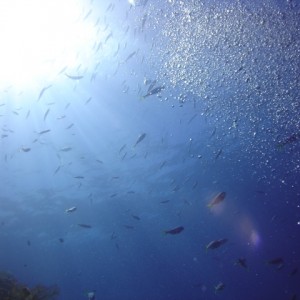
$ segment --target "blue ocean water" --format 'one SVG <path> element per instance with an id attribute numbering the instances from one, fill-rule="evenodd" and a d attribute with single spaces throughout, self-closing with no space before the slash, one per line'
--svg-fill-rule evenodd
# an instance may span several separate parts
<path id="1" fill-rule="evenodd" d="M 90 27 L 97 32 L 86 53 L 78 47 L 75 63 L 55 60 L 50 63 L 56 72 L 31 79 L 35 84 L 23 86 L 5 84 L 0 90 L 0 121 L 1 127 L 0 152 L 0 271 L 10 273 L 19 281 L 31 287 L 40 284 L 47 286 L 58 285 L 61 294 L 56 299 L 88 299 L 88 292 L 94 291 L 97 299 L 153 300 L 236 299 L 298 299 L 300 295 L 299 275 L 300 261 L 299 233 L 300 227 L 300 121 L 299 117 L 300 57 L 300 7 L 297 1 L 267 1 L 263 4 L 250 1 L 153 1 L 149 0 L 123 1 L 94 1 L 83 1 L 77 25 Z M 223 239 L 227 240 L 214 250 L 208 244 Z M 217 196 L 225 191 L 225 199 Z"/>

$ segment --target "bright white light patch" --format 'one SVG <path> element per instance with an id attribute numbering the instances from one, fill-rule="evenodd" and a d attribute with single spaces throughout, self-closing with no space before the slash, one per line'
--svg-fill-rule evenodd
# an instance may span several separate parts
<path id="1" fill-rule="evenodd" d="M 130 4 L 134 6 L 135 6 L 136 2 L 136 0 L 128 0 L 129 4 Z"/>
<path id="2" fill-rule="evenodd" d="M 54 76 L 61 69 L 65 66 L 72 69 L 79 65 L 79 63 L 86 63 L 89 57 L 88 52 L 91 51 L 92 45 L 95 41 L 96 34 L 93 26 L 82 18 L 83 10 L 78 1 L 74 0 L 5 0 L 0 0 L 0 37 L 1 41 L 0 52 L 0 87 L 11 85 L 17 87 L 21 87 L 29 85 L 38 79 L 48 79 Z"/>

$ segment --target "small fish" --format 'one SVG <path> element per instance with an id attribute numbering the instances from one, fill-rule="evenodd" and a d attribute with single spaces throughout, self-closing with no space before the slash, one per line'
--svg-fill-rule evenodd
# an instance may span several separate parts
<path id="1" fill-rule="evenodd" d="M 147 79 L 145 83 L 145 81 L 143 82 L 147 85 L 148 83 L 149 85 L 147 92 L 148 93 L 152 90 L 153 90 L 156 83 L 156 80 L 150 81 L 152 80 L 147 81 Z"/>
<path id="2" fill-rule="evenodd" d="M 92 99 L 92 97 L 90 97 L 85 101 L 85 105 L 87 105 Z"/>
<path id="3" fill-rule="evenodd" d="M 132 215 L 132 219 L 133 218 L 139 221 L 140 220 L 142 219 L 140 217 L 136 215 Z"/>
<path id="4" fill-rule="evenodd" d="M 44 121 L 45 121 L 50 111 L 50 109 L 49 109 L 45 112 L 44 117 Z"/>
<path id="5" fill-rule="evenodd" d="M 27 240 L 27 245 L 30 246 L 31 246 L 31 241 L 29 240 Z"/>
<path id="6" fill-rule="evenodd" d="M 146 136 L 146 133 L 141 133 L 143 134 L 140 134 L 135 144 L 134 143 L 134 147 L 136 147 L 138 143 L 139 144 L 142 140 L 143 141 Z"/>
<path id="7" fill-rule="evenodd" d="M 95 81 L 97 74 L 97 72 L 93 72 L 90 78 L 90 82 Z"/>
<path id="8" fill-rule="evenodd" d="M 107 42 L 112 36 L 112 31 L 105 39 L 104 43 L 108 43 Z"/>
<path id="9" fill-rule="evenodd" d="M 44 130 L 37 133 L 40 135 L 42 135 L 51 131 L 52 130 L 48 129 L 46 130 Z"/>
<path id="10" fill-rule="evenodd" d="M 184 227 L 182 226 L 180 226 L 169 230 L 165 230 L 164 232 L 165 234 L 169 234 L 173 235 L 181 233 L 184 229 Z"/>
<path id="11" fill-rule="evenodd" d="M 117 236 L 115 232 L 113 231 L 110 238 L 112 240 L 117 238 Z"/>
<path id="12" fill-rule="evenodd" d="M 75 212 L 77 209 L 78 208 L 74 206 L 74 207 L 69 208 L 64 211 L 67 213 Z"/>
<path id="13" fill-rule="evenodd" d="M 78 224 L 77 225 L 83 228 L 89 229 L 93 227 L 92 226 L 87 224 L 80 223 Z"/>
<path id="14" fill-rule="evenodd" d="M 38 100 L 36 101 L 39 101 L 43 95 L 45 91 L 51 87 L 53 86 L 51 85 L 49 85 L 45 87 L 40 91 L 39 97 L 38 95 Z"/>
<path id="15" fill-rule="evenodd" d="M 220 203 L 225 199 L 226 194 L 225 192 L 221 192 L 219 193 L 213 198 L 212 199 L 207 205 L 208 208 L 210 208 Z"/>
<path id="16" fill-rule="evenodd" d="M 72 147 L 64 147 L 62 148 L 58 151 L 67 152 L 72 150 Z"/>
<path id="17" fill-rule="evenodd" d="M 79 179 L 84 179 L 84 176 L 82 176 L 78 175 L 80 176 L 75 176 L 72 178 Z"/>
<path id="18" fill-rule="evenodd" d="M 166 162 L 167 161 L 164 161 L 160 164 L 159 169 L 161 169 L 165 166 Z"/>
<path id="19" fill-rule="evenodd" d="M 215 160 L 217 160 L 222 153 L 223 150 L 221 149 L 219 149 L 215 157 Z"/>
<path id="20" fill-rule="evenodd" d="M 60 75 L 66 71 L 67 67 L 67 65 L 65 66 L 61 69 L 57 75 Z"/>
<path id="21" fill-rule="evenodd" d="M 64 239 L 63 238 L 59 238 L 59 242 L 62 243 L 64 243 Z"/>
<path id="22" fill-rule="evenodd" d="M 5 138 L 9 136 L 7 134 L 3 134 L 2 133 L 1 138 Z"/>
<path id="23" fill-rule="evenodd" d="M 276 266 L 278 270 L 282 269 L 284 265 L 284 259 L 281 257 L 277 257 L 275 258 L 268 261 L 267 260 L 267 264 Z"/>
<path id="24" fill-rule="evenodd" d="M 229 240 L 225 238 L 224 239 L 214 240 L 210 242 L 210 243 L 206 245 L 206 246 L 207 251 L 209 249 L 214 250 L 212 249 L 216 249 L 218 248 L 224 244 Z"/>
<path id="25" fill-rule="evenodd" d="M 247 269 L 247 265 L 246 260 L 245 258 L 239 258 L 235 263 L 235 265 L 238 265 L 242 267 Z"/>
<path id="26" fill-rule="evenodd" d="M 296 142 L 300 139 L 300 133 L 295 133 L 291 135 L 281 141 L 277 143 L 277 147 L 280 148 L 284 147 L 285 145 L 290 144 Z"/>
<path id="27" fill-rule="evenodd" d="M 143 19 L 142 17 L 141 31 L 145 30 L 144 29 L 145 24 L 147 19 L 147 14 L 144 14 Z"/>
<path id="28" fill-rule="evenodd" d="M 114 9 L 114 4 L 112 3 L 110 3 L 106 9 L 106 12 L 111 11 Z"/>
<path id="29" fill-rule="evenodd" d="M 148 92 L 143 96 L 141 97 L 144 98 L 145 98 L 159 93 L 166 88 L 163 86 L 159 86 L 161 87 L 157 87 L 153 89 Z"/>
<path id="30" fill-rule="evenodd" d="M 164 200 L 159 202 L 162 204 L 165 204 L 169 202 L 171 200 Z"/>
<path id="31" fill-rule="evenodd" d="M 116 194 L 118 193 L 113 193 L 115 194 L 111 194 L 110 197 L 112 198 L 118 195 Z"/>
<path id="32" fill-rule="evenodd" d="M 54 175 L 58 173 L 61 167 L 60 165 L 59 165 L 54 172 Z"/>
<path id="33" fill-rule="evenodd" d="M 3 131 L 7 132 L 14 133 L 14 131 L 10 129 L 6 129 L 2 128 Z"/>
<path id="34" fill-rule="evenodd" d="M 74 125 L 74 123 L 70 124 L 67 128 L 66 126 L 66 129 L 69 129 L 73 127 Z"/>
<path id="35" fill-rule="evenodd" d="M 180 185 L 178 184 L 171 190 L 174 192 L 178 191 L 179 189 L 180 191 Z"/>
<path id="36" fill-rule="evenodd" d="M 215 127 L 212 132 L 210 136 L 211 137 L 213 137 L 216 133 L 216 127 Z"/>
<path id="37" fill-rule="evenodd" d="M 225 288 L 225 284 L 223 282 L 219 282 L 215 287 L 215 293 L 216 293 L 224 289 Z"/>
<path id="38" fill-rule="evenodd" d="M 297 267 L 295 268 L 290 272 L 289 276 L 293 276 L 297 274 L 298 272 L 298 268 Z"/>
<path id="39" fill-rule="evenodd" d="M 68 75 L 66 72 L 65 75 L 69 78 L 73 80 L 79 80 L 83 78 L 85 76 L 80 75 L 76 76 L 72 75 Z"/>
<path id="40" fill-rule="evenodd" d="M 28 152 L 32 149 L 28 147 L 29 148 L 23 147 L 20 149 L 24 152 Z"/>
<path id="41" fill-rule="evenodd" d="M 125 63 L 133 57 L 137 52 L 135 51 L 133 52 L 127 56 L 127 57 L 124 62 Z"/>
<path id="42" fill-rule="evenodd" d="M 99 42 L 97 48 L 96 47 L 95 52 L 98 52 L 101 47 L 102 49 L 102 42 Z"/>
<path id="43" fill-rule="evenodd" d="M 189 124 L 196 118 L 197 114 L 198 113 L 195 114 L 191 117 L 187 123 L 188 124 Z"/>
<path id="44" fill-rule="evenodd" d="M 83 21 L 84 21 L 89 17 L 92 12 L 92 10 L 91 8 L 85 16 L 84 15 Z"/>
<path id="45" fill-rule="evenodd" d="M 121 151 L 125 149 L 126 145 L 125 143 L 119 150 L 119 153 L 123 152 Z"/>
<path id="46" fill-rule="evenodd" d="M 70 125 L 65 128 L 68 129 L 72 128 L 74 124 L 72 122 Z"/>

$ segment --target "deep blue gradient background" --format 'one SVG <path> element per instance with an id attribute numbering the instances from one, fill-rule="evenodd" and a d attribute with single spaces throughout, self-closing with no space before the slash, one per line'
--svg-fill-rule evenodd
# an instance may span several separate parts
<path id="1" fill-rule="evenodd" d="M 191 300 L 196 299 L 291 299 L 294 294 L 300 297 L 299 272 L 291 276 L 292 270 L 300 267 L 299 233 L 300 227 L 300 186 L 299 70 L 300 66 L 299 6 L 297 1 L 279 2 L 271 1 L 262 6 L 248 2 L 174 1 L 140 1 L 133 6 L 118 0 L 110 2 L 94 1 L 86 4 L 86 11 L 92 8 L 93 12 L 85 22 L 94 22 L 99 18 L 113 35 L 98 52 L 93 51 L 94 69 L 77 68 L 84 78 L 75 81 L 61 74 L 51 82 L 45 82 L 35 88 L 21 91 L 13 86 L 0 91 L 0 120 L 2 135 L 0 142 L 0 270 L 10 272 L 20 281 L 32 286 L 38 283 L 46 285 L 58 284 L 61 291 L 59 299 L 87 299 L 87 291 L 96 290 L 97 299 Z M 149 85 L 145 84 L 145 79 L 157 81 L 156 86 L 165 86 L 161 93 L 145 98 Z M 225 201 L 211 210 L 206 205 L 218 192 L 226 191 Z M 228 242 L 217 250 L 205 250 L 210 241 L 227 237 Z M 266 262 L 277 257 L 284 258 L 284 266 L 280 270 Z M 177 235 L 166 235 L 163 231 L 184 225 L 184 231 Z M 238 258 L 246 258 L 248 269 L 235 265 Z M 216 293 L 214 288 L 220 281 L 225 284 L 224 290 Z M 49 84 L 53 84 L 37 102 L 40 91 Z M 146 138 L 134 147 L 140 133 L 146 133 Z M 293 134 L 297 137 L 283 146 L 278 146 Z M 64 210 L 77 206 L 76 212 L 68 214 Z M 79 223 L 88 224 L 93 228 L 78 227 Z M 52 130 L 42 135 L 37 133 L 46 129 Z M 29 147 L 31 151 L 23 152 L 22 147 Z M 71 147 L 71 151 L 63 151 L 63 147 Z M 50 107 L 49 113 L 45 121 L 45 113 Z M 90 80 L 94 72 L 97 79 Z M 67 72 L 75 75 L 76 69 Z"/>

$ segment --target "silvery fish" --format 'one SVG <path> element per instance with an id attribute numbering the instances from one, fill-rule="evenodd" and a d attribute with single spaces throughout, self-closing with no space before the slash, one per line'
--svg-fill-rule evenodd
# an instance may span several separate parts
<path id="1" fill-rule="evenodd" d="M 138 145 L 136 144 L 138 144 L 146 137 L 146 133 L 142 133 L 138 138 L 135 144 L 134 143 L 134 147 Z"/>
<path id="2" fill-rule="evenodd" d="M 75 207 L 72 207 L 68 209 L 65 210 L 66 213 L 70 213 L 76 211 L 77 209 L 77 207 L 73 206 Z"/>

